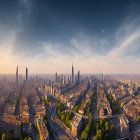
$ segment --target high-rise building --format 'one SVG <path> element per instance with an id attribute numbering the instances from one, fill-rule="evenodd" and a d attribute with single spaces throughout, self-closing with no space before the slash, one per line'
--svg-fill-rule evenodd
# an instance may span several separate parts
<path id="1" fill-rule="evenodd" d="M 26 66 L 26 83 L 28 80 L 28 68 Z"/>
<path id="2" fill-rule="evenodd" d="M 78 84 L 80 81 L 80 71 L 78 69 Z"/>
<path id="3" fill-rule="evenodd" d="M 66 77 L 64 75 L 63 80 L 63 85 L 67 84 L 66 83 Z"/>
<path id="4" fill-rule="evenodd" d="M 18 67 L 17 65 L 16 74 L 16 83 L 18 86 Z"/>
<path id="5" fill-rule="evenodd" d="M 51 93 L 53 96 L 53 81 L 51 81 Z"/>
<path id="6" fill-rule="evenodd" d="M 74 68 L 72 63 L 72 83 L 74 83 Z"/>
<path id="7" fill-rule="evenodd" d="M 63 74 L 61 74 L 60 77 L 60 86 L 62 89 L 63 83 Z"/>
<path id="8" fill-rule="evenodd" d="M 57 81 L 57 73 L 56 71 L 55 78 L 56 83 Z"/>

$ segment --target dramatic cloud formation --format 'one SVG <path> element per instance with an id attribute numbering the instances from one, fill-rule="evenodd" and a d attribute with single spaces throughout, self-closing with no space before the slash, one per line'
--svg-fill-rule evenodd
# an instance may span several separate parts
<path id="1" fill-rule="evenodd" d="M 19 0 L 11 5 L 12 9 L 9 9 L 9 13 L 8 16 L 4 9 L 2 12 L 9 17 L 11 16 L 13 20 L 9 20 L 0 14 L 0 57 L 1 73 L 15 73 L 16 64 L 20 66 L 20 73 L 24 73 L 26 65 L 29 69 L 30 73 L 52 73 L 56 72 L 63 73 L 71 73 L 71 64 L 74 63 L 76 70 L 80 69 L 81 73 L 139 73 L 140 65 L 139 67 L 140 59 L 140 13 L 139 9 L 140 5 L 139 2 L 133 2 L 129 1 L 127 3 L 120 1 L 116 2 L 116 6 L 120 8 L 117 14 L 115 10 L 113 2 L 108 6 L 104 3 L 101 5 L 97 2 L 92 3 L 88 2 L 87 3 L 83 2 L 79 3 L 73 2 L 63 2 L 58 3 L 57 1 L 52 2 L 50 1 L 46 2 L 46 1 Z M 76 6 L 71 11 L 73 4 Z M 55 4 L 59 4 L 56 8 Z M 77 14 L 75 10 L 79 10 Z M 83 12 L 84 7 L 86 11 Z M 7 5 L 4 2 L 3 5 Z"/>

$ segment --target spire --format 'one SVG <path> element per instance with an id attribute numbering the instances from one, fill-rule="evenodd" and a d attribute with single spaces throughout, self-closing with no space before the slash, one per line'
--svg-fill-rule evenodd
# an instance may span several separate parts
<path id="1" fill-rule="evenodd" d="M 17 64 L 16 75 L 16 83 L 18 86 L 18 66 Z"/>
<path id="2" fill-rule="evenodd" d="M 72 83 L 74 83 L 74 71 L 73 62 L 72 65 Z"/>
<path id="3" fill-rule="evenodd" d="M 26 83 L 28 80 L 28 68 L 26 66 Z"/>

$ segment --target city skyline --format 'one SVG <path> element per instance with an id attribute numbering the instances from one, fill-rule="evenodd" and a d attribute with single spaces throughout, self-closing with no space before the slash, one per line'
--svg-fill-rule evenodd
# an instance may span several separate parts
<path id="1" fill-rule="evenodd" d="M 30 74 L 38 74 L 57 73 L 71 73 L 71 65 L 73 61 L 76 71 L 80 69 L 80 73 L 94 73 L 117 74 L 140 74 L 139 67 L 140 59 L 140 21 L 140 3 L 138 0 L 118 1 L 111 1 L 99 3 L 98 1 L 70 1 L 66 2 L 62 0 L 58 1 L 49 1 L 17 0 L 13 1 L 7 0 L 9 1 L 1 1 L 0 8 L 0 59 L 0 63 L 1 67 L 0 72 L 2 74 L 15 74 L 15 67 L 19 65 L 19 73 L 24 74 L 26 65 L 30 70 Z"/>

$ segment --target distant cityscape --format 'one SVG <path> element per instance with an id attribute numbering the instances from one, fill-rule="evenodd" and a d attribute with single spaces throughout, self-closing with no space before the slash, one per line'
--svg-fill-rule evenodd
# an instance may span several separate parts
<path id="1" fill-rule="evenodd" d="M 28 69 L 26 66 L 25 73 L 25 79 L 21 74 L 20 76 L 17 65 L 15 78 L 13 75 L 1 75 L 0 80 L 0 128 L 1 138 L 14 139 L 18 139 L 49 140 L 53 139 L 58 140 L 67 140 L 82 139 L 80 140 L 92 139 L 96 140 L 101 139 L 106 139 L 104 140 L 113 139 L 125 139 L 130 138 L 135 140 L 140 138 L 140 85 L 134 80 L 122 80 L 123 75 L 121 75 L 119 81 L 118 75 L 116 79 L 109 75 L 100 74 L 96 75 L 82 75 L 79 70 L 74 73 L 74 67 L 72 64 L 72 70 L 71 74 L 58 74 L 57 72 L 53 75 L 31 75 L 28 73 Z"/>

